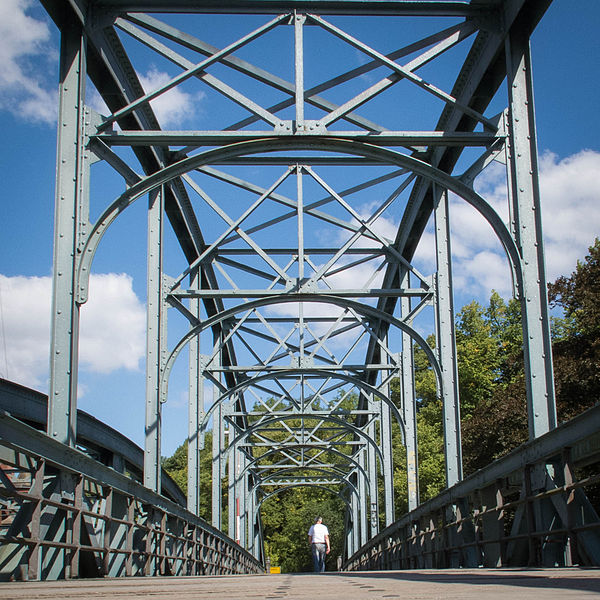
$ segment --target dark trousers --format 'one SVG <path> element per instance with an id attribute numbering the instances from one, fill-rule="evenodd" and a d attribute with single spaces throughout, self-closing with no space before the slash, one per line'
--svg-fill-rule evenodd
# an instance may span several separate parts
<path id="1" fill-rule="evenodd" d="M 326 543 L 313 543 L 311 546 L 312 553 L 314 566 L 314 572 L 319 573 L 325 571 Z"/>

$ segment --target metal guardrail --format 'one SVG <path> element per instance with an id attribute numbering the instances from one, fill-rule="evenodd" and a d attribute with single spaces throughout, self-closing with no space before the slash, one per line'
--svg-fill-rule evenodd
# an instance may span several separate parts
<path id="1" fill-rule="evenodd" d="M 101 462 L 139 482 L 143 482 L 143 450 L 127 437 L 86 412 L 79 409 L 77 413 L 77 446 L 91 456 Z M 0 410 L 5 410 L 14 417 L 42 431 L 47 430 L 48 399 L 47 395 L 10 381 L 0 378 Z M 162 487 L 161 493 L 184 507 L 187 501 L 186 497 L 167 472 L 163 470 L 161 480 Z"/>
<path id="2" fill-rule="evenodd" d="M 600 566 L 600 521 L 597 510 L 585 493 L 595 487 L 595 495 L 600 488 L 600 404 L 539 438 L 529 442 L 433 498 L 385 529 L 369 541 L 344 563 L 343 570 L 379 570 L 421 568 L 535 566 Z M 578 481 L 577 472 L 584 473 Z"/>
<path id="3" fill-rule="evenodd" d="M 174 502 L 149 490 L 140 484 L 78 450 L 62 444 L 0 410 L 0 579 L 56 579 L 81 577 L 159 575 L 208 575 L 264 572 L 264 566 L 227 536 Z"/>

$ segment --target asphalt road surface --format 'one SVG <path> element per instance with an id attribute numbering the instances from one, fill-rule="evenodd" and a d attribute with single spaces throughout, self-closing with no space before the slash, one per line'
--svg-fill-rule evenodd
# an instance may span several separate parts
<path id="1" fill-rule="evenodd" d="M 225 600 L 277 599 L 284 600 L 371 600 L 387 598 L 400 598 L 404 600 L 479 600 L 483 599 L 522 600 L 559 600 L 600 598 L 600 569 L 512 569 L 494 570 L 480 569 L 370 572 L 354 573 L 255 575 L 223 576 L 219 577 L 135 578 L 79 580 L 43 582 L 14 582 L 0 583 L 0 600 L 189 600 L 194 599 Z"/>

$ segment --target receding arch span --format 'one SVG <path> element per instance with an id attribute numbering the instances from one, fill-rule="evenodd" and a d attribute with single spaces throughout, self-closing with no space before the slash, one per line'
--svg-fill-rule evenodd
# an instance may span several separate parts
<path id="1" fill-rule="evenodd" d="M 490 225 L 503 246 L 520 285 L 522 280 L 522 273 L 519 251 L 508 229 L 500 217 L 478 193 L 458 179 L 418 159 L 395 151 L 365 143 L 334 138 L 323 139 L 319 137 L 284 136 L 236 143 L 224 147 L 208 150 L 200 154 L 185 158 L 146 177 L 131 186 L 105 209 L 92 228 L 84 246 L 77 274 L 77 302 L 81 304 L 87 300 L 88 281 L 92 262 L 99 243 L 107 229 L 117 217 L 124 210 L 142 195 L 167 183 L 173 179 L 202 166 L 246 155 L 284 151 L 315 151 L 341 153 L 364 157 L 386 164 L 403 167 L 450 190 L 473 206 Z"/>
<path id="2" fill-rule="evenodd" d="M 366 471 L 355 458 L 351 455 L 346 454 L 334 448 L 330 447 L 326 448 L 304 444 L 293 443 L 293 449 L 303 448 L 312 449 L 316 449 L 321 452 L 327 452 L 335 454 L 347 460 L 368 480 Z M 239 475 L 241 477 L 249 470 L 260 460 L 264 458 L 275 454 L 283 450 L 280 448 L 274 448 L 249 461 Z M 306 468 L 301 465 L 296 468 Z"/>
<path id="3" fill-rule="evenodd" d="M 166 398 L 169 376 L 176 358 L 193 337 L 200 334 L 204 330 L 232 317 L 239 312 L 251 310 L 272 304 L 292 303 L 299 302 L 332 304 L 345 308 L 350 307 L 363 316 L 367 316 L 384 321 L 408 334 L 424 351 L 436 375 L 438 389 L 442 390 L 441 381 L 441 371 L 436 357 L 424 338 L 414 329 L 401 320 L 389 314 L 367 305 L 349 299 L 323 295 L 318 296 L 308 293 L 295 293 L 288 295 L 283 295 L 276 298 L 260 298 L 226 310 L 205 320 L 188 331 L 180 340 L 170 354 L 166 362 L 161 382 L 161 397 Z M 294 369 L 294 373 L 300 374 L 310 370 Z M 376 390 L 376 395 L 383 397 L 382 393 Z M 337 373 L 335 375 L 341 378 L 341 374 Z"/>
<path id="4" fill-rule="evenodd" d="M 243 440 L 266 426 L 290 419 L 297 419 L 301 417 L 297 414 L 291 414 L 288 416 L 283 416 L 273 417 L 252 425 L 243 431 L 231 441 L 227 447 L 223 450 L 222 456 L 224 460 L 233 449 L 240 444 Z M 383 464 L 383 458 L 382 453 L 376 441 L 369 436 L 361 429 L 339 418 L 331 416 L 319 416 L 318 420 L 332 422 L 338 425 L 342 428 L 348 429 L 349 433 L 353 433 L 364 440 L 373 447 L 381 467 Z"/>
<path id="5" fill-rule="evenodd" d="M 235 394 L 243 391 L 254 384 L 277 377 L 287 376 L 308 375 L 312 374 L 322 376 L 323 372 L 312 369 L 294 369 L 290 368 L 267 373 L 242 381 L 234 386 L 230 388 L 225 389 L 223 394 L 217 399 L 205 413 L 203 418 L 199 425 L 199 430 L 205 430 L 214 410 L 231 396 Z M 372 394 L 377 397 L 389 407 L 396 418 L 401 430 L 402 440 L 404 443 L 405 431 L 405 426 L 403 418 L 398 409 L 392 401 L 376 388 L 370 385 L 364 381 L 342 373 L 336 372 L 328 372 L 325 374 L 333 379 L 340 379 L 360 388 L 366 392 Z M 310 411 L 302 415 L 306 417 L 311 417 Z M 164 378 L 167 379 L 169 375 L 165 370 Z M 166 398 L 166 388 L 163 389 Z M 320 418 L 316 416 L 313 418 Z"/>
<path id="6" fill-rule="evenodd" d="M 339 481 L 331 485 L 345 485 L 351 489 L 354 493 L 358 493 L 358 487 L 348 480 L 347 477 L 353 473 L 351 472 L 346 473 L 337 469 L 322 467 L 311 467 L 309 470 L 318 471 L 324 475 L 322 476 L 329 476 L 337 478 Z M 276 486 L 280 484 L 277 482 L 269 482 L 272 478 L 281 476 L 283 474 L 296 472 L 297 468 L 288 468 L 276 473 L 272 473 L 254 484 L 250 489 L 252 491 L 262 486 Z M 304 477 L 308 478 L 317 476 L 305 475 L 307 476 L 296 475 L 297 478 Z M 370 485 L 367 479 L 367 485 L 370 494 Z M 295 483 L 288 483 L 291 487 Z M 292 479 L 295 476 L 291 475 Z"/>
<path id="7" fill-rule="evenodd" d="M 345 504 L 347 509 L 351 511 L 351 504 L 349 500 L 345 498 L 341 492 L 337 492 L 327 487 L 320 484 L 312 484 L 307 482 L 291 485 L 285 485 L 268 493 L 259 500 L 256 505 L 256 513 L 259 511 L 263 503 L 270 498 L 283 492 L 284 491 L 293 487 L 313 487 L 321 489 L 339 497 Z M 350 488 L 347 489 L 351 489 L 351 493 L 358 493 Z"/>

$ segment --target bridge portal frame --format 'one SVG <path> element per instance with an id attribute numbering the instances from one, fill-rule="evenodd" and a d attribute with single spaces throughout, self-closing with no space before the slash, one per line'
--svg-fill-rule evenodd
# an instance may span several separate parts
<path id="1" fill-rule="evenodd" d="M 76 440 L 78 311 L 87 298 L 87 283 L 96 247 L 109 224 L 141 194 L 149 193 L 148 250 L 148 333 L 145 485 L 159 492 L 161 403 L 166 399 L 165 375 L 168 371 L 166 324 L 167 305 L 175 306 L 192 324 L 190 339 L 202 304 L 213 332 L 219 360 L 199 369 L 200 345 L 192 347 L 192 370 L 190 440 L 198 433 L 200 379 L 205 372 L 228 388 L 240 384 L 234 345 L 220 320 L 227 311 L 223 299 L 263 297 L 256 304 L 271 302 L 270 290 L 218 290 L 214 272 L 206 260 L 206 246 L 184 184 L 190 169 L 206 169 L 218 161 L 242 164 L 276 147 L 283 151 L 348 152 L 365 163 L 396 164 L 410 168 L 417 176 L 395 241 L 382 245 L 391 256 L 381 289 L 364 289 L 359 292 L 376 301 L 364 365 L 381 365 L 381 349 L 399 299 L 415 295 L 397 284 L 402 272 L 410 273 L 431 293 L 410 261 L 434 205 L 439 207 L 438 279 L 434 291 L 440 342 L 437 357 L 429 350 L 434 368 L 440 375 L 439 393 L 445 406 L 447 480 L 450 486 L 461 479 L 459 418 L 449 261 L 448 219 L 444 212 L 447 190 L 454 190 L 481 210 L 503 242 L 516 275 L 515 284 L 522 303 L 531 437 L 536 438 L 556 425 L 542 244 L 528 36 L 549 2 L 544 0 L 511 0 L 500 7 L 497 2 L 380 2 L 361 5 L 360 14 L 461 16 L 467 19 L 454 33 L 462 40 L 477 31 L 478 66 L 466 60 L 452 95 L 426 82 L 412 72 L 432 58 L 424 53 L 413 68 L 404 67 L 331 24 L 322 15 L 357 14 L 355 2 L 283 2 L 276 9 L 271 2 L 256 1 L 219 8 L 208 2 L 89 1 L 41 0 L 61 29 L 61 96 L 58 143 L 51 369 L 48 433 L 62 443 L 73 446 Z M 220 62 L 246 71 L 258 81 L 264 74 L 237 61 L 231 52 L 281 24 L 293 26 L 295 47 L 295 81 L 285 87 L 295 118 L 281 121 L 261 106 L 245 102 L 253 116 L 273 126 L 272 130 L 248 133 L 241 124 L 236 131 L 162 132 L 148 102 L 186 79 L 202 75 L 210 65 Z M 354 98 L 341 107 L 332 107 L 304 89 L 303 32 L 309 22 L 367 54 L 373 61 L 391 70 L 391 81 L 405 79 L 443 101 L 444 108 L 437 127 L 429 132 L 385 131 L 353 112 L 376 92 Z M 115 26 L 133 33 L 130 24 L 150 26 L 147 18 L 129 14 L 142 12 L 277 13 L 275 19 L 221 51 L 195 48 L 210 57 L 191 67 L 179 62 L 185 72 L 155 92 L 145 94 L 117 39 Z M 469 186 L 473 178 L 499 151 L 506 139 L 514 224 L 510 231 Z M 93 224 L 89 223 L 89 171 L 92 161 L 103 159 L 123 177 L 128 188 Z M 165 275 L 161 259 L 164 215 L 170 219 L 189 265 L 175 280 Z M 305 246 L 298 242 L 298 276 L 294 285 L 285 270 L 274 269 L 293 286 L 277 293 L 280 302 L 299 302 L 323 295 L 304 284 Z M 509 81 L 508 126 L 506 132 L 482 113 L 506 73 Z M 109 105 L 110 116 L 102 118 L 85 106 L 85 80 L 89 76 Z M 483 145 L 488 149 L 462 177 L 450 174 L 463 149 Z M 146 175 L 140 176 L 114 152 L 121 144 L 131 148 Z M 174 158 L 168 147 L 182 144 L 219 147 L 187 158 L 184 151 Z M 312 176 L 339 201 L 342 197 L 289 154 L 273 159 L 295 163 L 297 173 Z M 372 144 L 412 149 L 417 144 L 427 145 L 427 152 L 414 151 L 419 160 Z M 305 118 L 305 104 L 311 102 L 328 113 L 317 122 Z M 376 388 L 381 368 L 351 375 Z M 416 461 L 411 457 L 411 503 L 417 502 Z M 340 118 L 360 128 L 352 131 L 327 131 Z M 332 304 L 352 302 L 357 290 L 342 290 Z M 223 441 L 216 441 L 216 479 L 220 481 Z M 300 223 L 306 213 L 299 183 L 296 207 Z M 203 280 L 183 292 L 177 289 L 187 276 Z M 414 397 L 406 397 L 406 414 L 414 416 Z M 189 461 L 197 481 L 197 445 Z M 243 396 L 236 397 L 238 415 L 246 410 Z M 404 375 L 404 391 L 412 395 L 409 372 Z M 416 337 L 402 318 L 400 328 L 412 338 Z M 212 81 L 221 93 L 234 97 L 235 93 Z M 169 38 L 168 26 L 157 30 L 155 22 L 150 27 Z M 298 373 L 302 374 L 304 354 L 299 352 Z M 336 161 L 312 155 L 315 163 Z M 477 123 L 483 124 L 483 133 L 472 131 Z M 367 470 L 372 471 L 373 457 L 367 457 Z M 155 41 L 153 49 L 164 54 L 165 50 Z M 345 372 L 349 366 L 339 363 L 334 367 Z M 415 316 L 409 302 L 407 320 Z M 402 354 L 410 354 L 408 337 Z M 501 48 L 508 68 L 502 70 Z M 236 416 L 242 428 L 246 423 L 244 416 Z M 190 508 L 197 508 L 197 499 L 190 498 Z M 261 195 L 271 197 L 276 185 Z M 182 299 L 191 299 L 190 308 L 183 306 Z M 122 132 L 110 130 L 118 122 Z M 371 238 L 383 243 L 371 229 Z M 493 83 L 483 81 L 491 72 Z M 268 259 L 264 248 L 256 252 Z M 360 415 L 356 424 L 367 425 Z"/>

